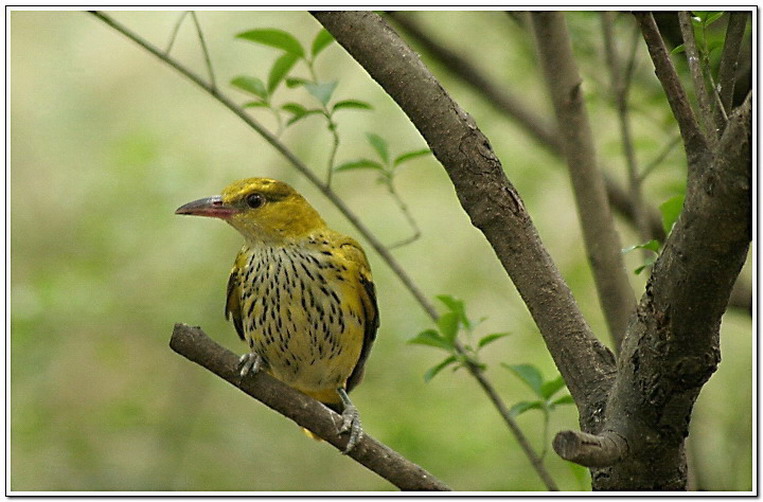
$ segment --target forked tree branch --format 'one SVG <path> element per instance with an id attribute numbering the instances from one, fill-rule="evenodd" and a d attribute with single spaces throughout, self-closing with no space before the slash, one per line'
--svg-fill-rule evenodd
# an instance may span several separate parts
<path id="1" fill-rule="evenodd" d="M 238 356 L 213 341 L 200 328 L 176 323 L 169 345 L 174 351 L 218 376 L 243 392 L 316 434 L 342 452 L 346 446 L 349 435 L 338 432 L 342 422 L 341 416 L 315 400 L 295 390 L 263 372 L 242 378 L 239 373 Z M 347 455 L 399 488 L 405 491 L 446 491 L 451 489 L 420 466 L 409 461 L 393 450 L 374 439 L 365 432 L 362 438 Z"/>
<path id="2" fill-rule="evenodd" d="M 708 145 L 698 123 L 687 96 L 659 32 L 657 25 L 651 12 L 635 12 L 634 14 L 640 24 L 643 36 L 655 68 L 655 73 L 662 86 L 680 131 L 689 163 L 689 168 L 696 164 L 697 158 L 706 154 L 708 150 Z"/>
<path id="3" fill-rule="evenodd" d="M 557 118 L 557 125 L 564 148 L 585 244 L 601 306 L 611 335 L 619 351 L 629 318 L 635 309 L 636 302 L 624 265 L 620 238 L 615 228 L 606 193 L 605 185 L 597 164 L 595 148 L 588 115 L 584 105 L 581 77 L 577 68 L 563 13 L 557 12 L 532 12 L 531 18 L 540 60 Z"/>
<path id="4" fill-rule="evenodd" d="M 534 319 L 553 358 L 575 400 L 583 409 L 599 406 L 610 384 L 614 369 L 614 357 L 590 330 L 567 286 L 543 245 L 519 195 L 507 178 L 487 139 L 477 127 L 473 120 L 447 93 L 418 57 L 380 17 L 372 12 L 324 12 L 312 13 L 348 52 L 395 101 L 418 129 L 451 179 L 462 206 L 475 226 L 482 231 L 518 290 Z M 596 428 L 595 422 L 588 422 L 584 426 Z M 581 412 L 581 420 L 593 415 Z"/>

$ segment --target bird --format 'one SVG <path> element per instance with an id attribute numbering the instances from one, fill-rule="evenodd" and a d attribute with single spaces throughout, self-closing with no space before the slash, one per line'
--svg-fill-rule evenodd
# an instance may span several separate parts
<path id="1" fill-rule="evenodd" d="M 263 371 L 341 414 L 340 434 L 349 433 L 349 438 L 343 453 L 349 453 L 364 435 L 359 413 L 347 394 L 361 382 L 366 363 L 379 326 L 379 316 L 375 288 L 366 254 L 357 241 L 329 228 L 320 215 L 299 192 L 286 183 L 275 179 L 256 177 L 236 181 L 227 186 L 221 194 L 192 201 L 177 208 L 176 214 L 219 218 L 243 235 L 244 244 L 236 256 L 227 284 L 225 315 L 250 350 L 240 358 L 240 377 Z M 319 438 L 306 430 L 307 435 Z"/>

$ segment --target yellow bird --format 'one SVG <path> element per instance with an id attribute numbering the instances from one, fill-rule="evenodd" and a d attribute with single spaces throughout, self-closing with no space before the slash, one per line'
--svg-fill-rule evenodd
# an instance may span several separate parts
<path id="1" fill-rule="evenodd" d="M 241 375 L 263 371 L 342 414 L 343 422 L 340 433 L 351 432 L 345 453 L 352 449 L 363 435 L 359 415 L 347 394 L 361 381 L 364 369 L 379 323 L 375 291 L 368 262 L 364 252 L 356 241 L 327 227 L 320 215 L 296 190 L 281 181 L 265 178 L 249 178 L 232 183 L 219 195 L 194 201 L 177 208 L 176 214 L 203 216 L 223 219 L 243 235 L 245 243 L 236 258 L 227 286 L 226 317 L 231 319 L 240 338 L 249 344 L 249 352 L 241 357 Z"/>

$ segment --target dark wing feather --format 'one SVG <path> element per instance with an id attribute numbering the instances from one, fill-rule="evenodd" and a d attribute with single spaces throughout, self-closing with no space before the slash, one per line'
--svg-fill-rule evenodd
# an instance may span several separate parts
<path id="1" fill-rule="evenodd" d="M 241 311 L 241 299 L 239 275 L 239 268 L 234 266 L 229 277 L 227 288 L 227 293 L 225 309 L 225 315 L 226 319 L 231 319 L 238 334 L 241 340 L 245 340 Z"/>
<path id="2" fill-rule="evenodd" d="M 368 357 L 379 326 L 379 319 L 377 302 L 374 284 L 372 280 L 369 267 L 362 249 L 353 241 L 348 244 L 358 249 L 362 261 L 359 271 L 359 282 L 362 286 L 361 297 L 361 301 L 364 319 L 364 339 L 358 361 L 347 381 L 346 388 L 347 392 L 349 392 L 362 381 L 365 363 Z"/>

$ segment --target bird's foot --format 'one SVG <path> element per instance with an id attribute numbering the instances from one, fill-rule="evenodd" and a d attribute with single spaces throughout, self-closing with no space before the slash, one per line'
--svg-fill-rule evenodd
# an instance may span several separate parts
<path id="1" fill-rule="evenodd" d="M 241 356 L 239 360 L 240 375 L 242 378 L 251 373 L 253 375 L 257 373 L 261 369 L 263 361 L 262 362 L 262 357 L 252 351 L 251 353 L 247 353 Z"/>
<path id="2" fill-rule="evenodd" d="M 346 446 L 342 453 L 346 455 L 352 450 L 361 439 L 363 434 L 359 413 L 357 409 L 351 402 L 344 389 L 339 389 L 338 391 L 343 402 L 344 408 L 342 412 L 342 424 L 338 433 L 343 434 L 349 432 L 350 436 Z"/>

